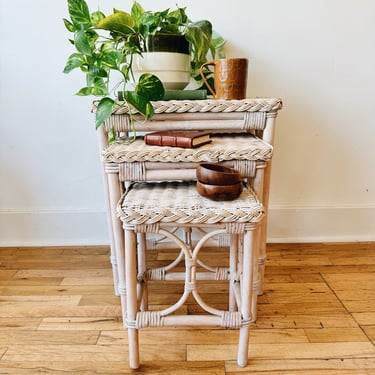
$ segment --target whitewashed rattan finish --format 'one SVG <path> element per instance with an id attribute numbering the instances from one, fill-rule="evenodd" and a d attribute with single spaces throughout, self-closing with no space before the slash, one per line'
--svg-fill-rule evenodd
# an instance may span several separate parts
<path id="1" fill-rule="evenodd" d="M 122 300 L 124 324 L 128 330 L 129 360 L 130 368 L 138 368 L 140 364 L 138 337 L 138 329 L 146 327 L 183 326 L 194 326 L 198 325 L 219 326 L 240 330 L 238 349 L 238 365 L 246 366 L 248 359 L 249 324 L 255 321 L 258 290 L 258 243 L 255 238 L 255 231 L 264 214 L 264 208 L 250 188 L 245 185 L 241 194 L 236 200 L 216 202 L 200 196 L 197 192 L 194 182 L 175 182 L 134 183 L 129 186 L 118 205 L 118 212 L 125 231 L 125 243 L 124 252 L 120 254 L 119 263 L 125 265 L 125 269 L 120 269 L 119 275 L 120 295 Z M 177 261 L 160 269 L 147 268 L 147 251 L 139 245 L 136 237 L 145 233 L 160 234 L 172 240 L 181 251 Z M 147 285 L 150 280 L 185 280 L 184 291 L 174 304 L 156 311 L 147 311 Z M 231 238 L 229 252 L 229 268 L 213 269 L 199 260 L 199 253 L 209 238 L 227 233 Z M 227 280 L 229 284 L 229 293 L 228 308 L 223 310 L 207 304 L 199 293 L 198 281 Z M 189 230 L 195 226 L 208 229 L 205 235 L 193 246 L 190 240 L 182 240 L 173 229 L 177 226 Z M 184 304 L 191 295 L 205 313 L 196 315 L 184 314 L 175 314 Z M 175 270 L 182 260 L 184 264 L 184 271 Z"/>
<path id="2" fill-rule="evenodd" d="M 227 101 L 221 100 L 154 102 L 155 115 L 146 122 L 134 111 L 119 103 L 112 115 L 98 130 L 99 146 L 102 156 L 108 218 L 111 240 L 111 257 L 116 294 L 121 296 L 124 314 L 128 317 L 125 322 L 129 328 L 129 342 L 134 346 L 130 353 L 130 361 L 132 368 L 139 365 L 137 334 L 133 331 L 144 326 L 176 325 L 188 323 L 189 325 L 214 324 L 241 329 L 238 361 L 241 366 L 246 365 L 247 355 L 242 349 L 248 342 L 248 331 L 241 317 L 250 317 L 249 322 L 256 318 L 256 295 L 262 293 L 266 246 L 267 220 L 272 154 L 276 118 L 283 102 L 278 98 L 251 98 L 242 100 Z M 209 230 L 201 232 L 203 239 L 193 242 L 190 231 L 199 229 L 204 224 L 168 222 L 149 224 L 132 224 L 120 221 L 117 215 L 126 216 L 118 204 L 126 186 L 135 181 L 166 181 L 173 180 L 194 181 L 196 163 L 207 160 L 196 158 L 196 152 L 205 151 L 203 146 L 198 150 L 182 151 L 163 147 L 154 153 L 143 152 L 146 146 L 138 141 L 131 145 L 123 143 L 108 145 L 108 132 L 113 130 L 119 139 L 133 131 L 130 116 L 135 120 L 135 126 L 138 133 L 165 130 L 209 130 L 213 136 L 243 137 L 248 140 L 247 158 L 241 159 L 241 151 L 237 148 L 233 154 L 228 150 L 236 148 L 230 140 L 220 152 L 229 160 L 217 159 L 222 164 L 239 170 L 242 176 L 251 187 L 261 204 L 263 218 L 259 223 L 255 220 L 251 223 L 204 223 Z M 165 317 L 163 312 L 152 312 L 137 314 L 137 297 L 142 308 L 147 310 L 146 295 L 138 296 L 133 287 L 140 280 L 158 280 L 179 279 L 176 272 L 165 269 L 147 272 L 143 255 L 146 248 L 155 248 L 160 243 L 167 248 L 171 241 L 173 247 L 179 246 L 182 250 L 180 256 L 173 262 L 171 267 L 184 259 L 188 259 L 186 275 L 193 273 L 188 247 L 193 246 L 197 255 L 201 247 L 210 243 L 214 238 L 218 246 L 229 246 L 233 280 L 237 284 L 238 269 L 247 269 L 242 285 L 246 285 L 250 294 L 248 303 L 243 304 L 238 299 L 239 289 L 231 288 L 229 314 L 213 312 L 214 317 L 203 318 L 191 316 L 189 320 L 185 317 Z M 204 280 L 226 280 L 229 270 L 219 268 L 209 276 L 205 275 Z M 176 225 L 183 229 L 187 237 L 182 242 L 168 228 Z M 168 242 L 150 240 L 146 233 L 160 233 Z M 254 142 L 254 135 L 258 137 L 265 146 L 260 152 Z M 207 309 L 208 313 L 213 311 L 195 296 Z M 164 199 L 160 199 L 160 207 L 164 206 Z M 254 231 L 256 225 L 260 230 Z M 252 250 L 243 252 L 244 248 Z"/>

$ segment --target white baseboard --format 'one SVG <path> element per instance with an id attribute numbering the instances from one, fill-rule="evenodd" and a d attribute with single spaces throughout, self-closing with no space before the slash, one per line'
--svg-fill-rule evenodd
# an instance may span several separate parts
<path id="1" fill-rule="evenodd" d="M 297 242 L 342 242 L 375 241 L 375 207 L 371 206 L 349 206 L 345 207 L 309 207 L 305 208 L 277 207 L 270 207 L 269 213 L 268 230 L 268 242 L 276 243 Z"/>
<path id="2" fill-rule="evenodd" d="M 92 245 L 109 245 L 109 240 L 108 229 L 105 211 L 99 211 L 84 210 L 74 211 L 63 211 L 37 210 L 39 211 L 21 212 L 0 212 L 0 246 L 59 246 Z"/>
<path id="3" fill-rule="evenodd" d="M 16 212 L 0 211 L 0 247 L 9 246 L 50 246 L 109 245 L 109 237 L 105 211 L 49 211 Z M 375 241 L 375 207 L 327 207 L 295 208 L 278 206 L 269 208 L 268 242 L 273 243 L 300 242 L 342 242 Z"/>

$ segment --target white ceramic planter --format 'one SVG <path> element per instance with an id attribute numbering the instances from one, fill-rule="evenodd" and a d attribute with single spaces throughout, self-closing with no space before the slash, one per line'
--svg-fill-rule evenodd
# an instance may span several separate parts
<path id="1" fill-rule="evenodd" d="M 136 80 L 144 73 L 151 73 L 157 76 L 162 82 L 165 89 L 175 90 L 178 89 L 184 89 L 190 81 L 190 56 L 184 53 L 168 52 L 144 52 L 142 56 L 136 55 L 134 57 L 132 66 L 134 75 Z"/>

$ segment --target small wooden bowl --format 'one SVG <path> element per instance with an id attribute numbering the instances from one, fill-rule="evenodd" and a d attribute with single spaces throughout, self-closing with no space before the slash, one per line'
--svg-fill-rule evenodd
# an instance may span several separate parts
<path id="1" fill-rule="evenodd" d="M 205 184 L 216 185 L 233 185 L 241 182 L 241 175 L 237 170 L 217 164 L 203 163 L 196 166 L 196 173 L 197 179 L 201 182 Z"/>
<path id="2" fill-rule="evenodd" d="M 229 185 L 217 185 L 205 184 L 198 180 L 196 184 L 197 191 L 201 196 L 217 201 L 222 201 L 233 200 L 237 198 L 241 193 L 243 187 L 241 181 L 235 184 Z"/>

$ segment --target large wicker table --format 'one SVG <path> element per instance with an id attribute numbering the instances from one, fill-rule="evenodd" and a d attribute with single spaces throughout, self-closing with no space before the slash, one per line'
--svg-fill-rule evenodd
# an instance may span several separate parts
<path id="1" fill-rule="evenodd" d="M 99 144 L 102 156 L 109 228 L 111 236 L 111 259 L 113 266 L 115 293 L 123 298 L 124 323 L 132 335 L 129 339 L 133 344 L 131 367 L 137 368 L 140 360 L 136 356 L 138 343 L 134 332 L 140 327 L 161 323 L 149 323 L 155 318 L 155 314 L 137 314 L 138 308 L 146 309 L 147 303 L 143 302 L 137 306 L 140 296 L 134 296 L 136 280 L 134 272 L 145 272 L 142 257 L 133 263 L 137 252 L 144 255 L 144 250 L 155 245 L 153 241 L 149 241 L 143 236 L 146 243 L 134 250 L 137 242 L 133 237 L 139 232 L 143 234 L 168 230 L 169 224 L 163 219 L 163 215 L 150 214 L 159 217 L 157 230 L 152 226 L 143 227 L 136 221 L 130 224 L 127 220 L 129 212 L 139 215 L 148 215 L 150 211 L 143 211 L 143 205 L 138 205 L 134 208 L 129 205 L 130 193 L 136 194 L 136 198 L 149 198 L 139 186 L 149 187 L 161 182 L 176 181 L 194 184 L 196 164 L 203 162 L 219 163 L 239 170 L 255 202 L 255 207 L 261 207 L 259 220 L 252 219 L 247 221 L 249 227 L 233 230 L 236 220 L 232 220 L 231 225 L 220 233 L 228 235 L 228 241 L 222 244 L 231 247 L 236 241 L 235 250 L 243 243 L 247 233 L 259 228 L 256 236 L 251 235 L 251 242 L 247 241 L 248 253 L 248 263 L 252 263 L 255 255 L 257 266 L 246 286 L 258 294 L 262 293 L 264 266 L 266 258 L 267 214 L 270 184 L 270 176 L 276 116 L 282 105 L 282 101 L 277 98 L 254 98 L 256 99 L 233 100 L 164 101 L 154 103 L 155 115 L 151 120 L 143 123 L 136 112 L 130 115 L 135 118 L 138 137 L 135 142 L 128 144 L 121 139 L 132 131 L 129 112 L 129 108 L 119 105 L 108 120 L 99 130 Z M 189 149 L 145 145 L 141 133 L 161 130 L 209 130 L 212 134 L 212 142 L 195 149 Z M 233 302 L 234 289 L 231 297 L 230 312 L 237 305 L 239 313 L 246 322 L 253 321 L 256 316 L 256 300 L 251 292 L 246 290 L 237 303 Z M 246 334 L 240 335 L 239 364 L 243 366 L 247 363 Z M 170 224 L 184 229 L 185 233 L 200 225 L 182 224 L 174 217 Z M 117 142 L 108 144 L 108 133 L 114 131 L 117 136 Z M 243 296 L 247 293 L 252 294 L 251 301 L 243 306 Z M 176 196 L 186 193 L 185 188 L 174 186 Z M 173 235 L 166 235 L 175 242 L 174 246 L 184 247 Z M 191 265 L 188 248 L 186 248 L 181 252 Z M 184 240 L 190 250 L 194 253 L 192 239 Z M 238 321 L 238 313 L 236 323 L 222 323 L 237 326 L 243 326 Z M 160 207 L 164 208 L 169 204 L 161 199 Z M 184 323 L 198 324 L 192 319 L 187 319 Z M 214 236 L 206 234 L 205 242 Z M 243 257 L 236 260 L 242 266 Z M 145 315 L 146 323 L 139 323 Z M 192 213 L 188 210 L 183 214 L 188 216 Z M 244 268 L 250 272 L 249 264 Z M 145 274 L 152 275 L 156 274 L 151 271 Z M 176 324 L 176 319 L 172 318 L 172 324 Z M 133 267 L 141 267 L 135 271 Z M 169 206 L 174 207 L 174 201 Z M 217 322 L 215 317 L 211 320 Z"/>

